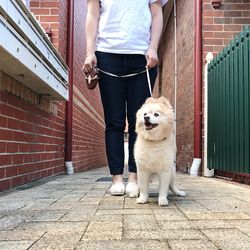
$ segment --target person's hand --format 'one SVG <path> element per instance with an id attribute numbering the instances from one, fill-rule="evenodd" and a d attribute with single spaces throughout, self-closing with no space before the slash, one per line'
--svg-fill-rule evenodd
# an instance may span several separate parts
<path id="1" fill-rule="evenodd" d="M 93 67 L 95 67 L 97 64 L 97 59 L 95 54 L 93 53 L 92 53 L 88 55 L 87 56 L 84 63 L 83 67 L 83 71 L 86 73 L 90 73 L 92 71 Z"/>
<path id="2" fill-rule="evenodd" d="M 157 49 L 151 48 L 149 48 L 145 56 L 146 56 L 147 65 L 145 65 L 149 68 L 152 68 L 156 66 L 158 62 L 158 60 Z"/>

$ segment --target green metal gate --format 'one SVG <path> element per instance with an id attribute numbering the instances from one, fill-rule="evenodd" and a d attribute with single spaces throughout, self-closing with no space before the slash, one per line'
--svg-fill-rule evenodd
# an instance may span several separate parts
<path id="1" fill-rule="evenodd" d="M 214 58 L 208 66 L 208 138 L 207 151 L 208 168 L 240 173 L 250 173 L 250 85 L 250 50 L 249 27 L 246 26 L 242 32 L 221 52 Z"/>

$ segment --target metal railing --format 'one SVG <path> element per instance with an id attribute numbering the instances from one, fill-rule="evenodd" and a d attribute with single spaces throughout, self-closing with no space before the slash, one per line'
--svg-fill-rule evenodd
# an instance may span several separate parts
<path id="1" fill-rule="evenodd" d="M 212 60 L 208 66 L 208 119 L 207 158 L 208 168 L 240 173 L 250 173 L 250 50 L 249 27 L 245 26 L 242 32 L 231 41 L 229 45 L 225 48 Z"/>

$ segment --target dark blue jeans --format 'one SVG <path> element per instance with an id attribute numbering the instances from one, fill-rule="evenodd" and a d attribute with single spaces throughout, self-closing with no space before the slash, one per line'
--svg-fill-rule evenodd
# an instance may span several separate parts
<path id="1" fill-rule="evenodd" d="M 137 172 L 133 153 L 134 149 L 134 145 L 136 138 L 135 128 L 136 116 L 136 112 L 150 95 L 146 72 L 132 77 L 124 78 L 117 78 L 100 72 L 99 86 L 104 113 L 106 127 L 105 134 L 106 152 L 111 175 L 119 175 L 123 174 L 124 162 L 124 133 L 126 122 L 126 115 L 128 122 L 129 144 L 129 157 L 128 162 L 129 172 Z M 145 69 L 146 60 L 144 55 L 132 54 L 117 54 L 100 52 L 96 52 L 97 60 L 97 67 L 105 71 L 118 75 L 124 75 L 141 71 Z M 150 74 L 152 89 L 156 78 L 157 72 L 156 68 L 150 69 Z"/>

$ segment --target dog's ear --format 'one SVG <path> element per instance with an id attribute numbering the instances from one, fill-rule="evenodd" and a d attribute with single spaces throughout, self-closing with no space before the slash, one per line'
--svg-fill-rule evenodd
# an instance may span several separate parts
<path id="1" fill-rule="evenodd" d="M 161 96 L 162 97 L 158 98 L 158 102 L 161 103 L 169 108 L 173 108 L 172 107 L 170 103 L 165 97 Z"/>
<path id="2" fill-rule="evenodd" d="M 156 100 L 152 97 L 150 97 L 146 99 L 145 103 L 154 103 Z"/>

